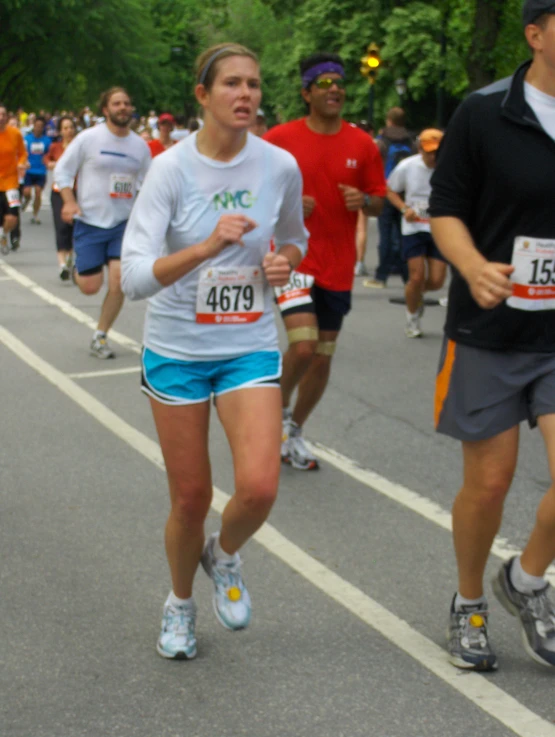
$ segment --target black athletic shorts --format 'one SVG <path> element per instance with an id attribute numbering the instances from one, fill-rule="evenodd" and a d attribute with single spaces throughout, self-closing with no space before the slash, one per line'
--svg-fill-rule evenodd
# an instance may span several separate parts
<path id="1" fill-rule="evenodd" d="M 290 315 L 304 313 L 310 313 L 316 315 L 319 330 L 324 331 L 339 331 L 342 325 L 343 319 L 351 309 L 352 295 L 351 291 L 336 291 L 328 290 L 314 284 L 310 289 L 311 302 L 284 309 L 280 312 L 284 318 Z"/>
<path id="2" fill-rule="evenodd" d="M 14 207 L 10 207 L 8 200 L 7 192 L 0 192 L 0 225 L 5 215 L 13 215 L 14 217 L 18 217 L 20 208 L 18 206 Z M 13 190 L 17 192 L 19 196 L 19 190 Z"/>

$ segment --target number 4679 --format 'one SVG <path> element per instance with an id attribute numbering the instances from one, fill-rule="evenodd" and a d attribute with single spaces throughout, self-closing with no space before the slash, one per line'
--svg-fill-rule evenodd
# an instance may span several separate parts
<path id="1" fill-rule="evenodd" d="M 251 311 L 254 303 L 254 291 L 252 285 L 239 285 L 227 286 L 228 285 L 218 288 L 214 286 L 210 288 L 207 299 L 207 304 L 212 308 L 213 312 L 237 312 L 244 311 L 246 312 Z"/>

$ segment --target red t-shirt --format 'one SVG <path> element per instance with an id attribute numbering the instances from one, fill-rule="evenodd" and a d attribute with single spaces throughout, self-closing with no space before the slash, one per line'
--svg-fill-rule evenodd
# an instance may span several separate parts
<path id="1" fill-rule="evenodd" d="M 148 141 L 148 145 L 150 149 L 152 158 L 164 152 L 166 149 L 161 142 L 157 139 L 152 139 L 154 140 Z"/>
<path id="2" fill-rule="evenodd" d="M 305 222 L 310 234 L 307 254 L 298 268 L 300 272 L 314 275 L 316 284 L 324 288 L 335 291 L 348 291 L 352 289 L 356 256 L 355 240 L 357 211 L 348 211 L 339 184 L 344 184 L 358 189 L 367 194 L 383 197 L 387 193 L 382 158 L 376 145 L 367 133 L 344 121 L 339 132 L 333 135 L 326 135 L 312 132 L 304 118 L 271 128 L 265 135 L 264 139 L 290 152 L 296 159 L 303 177 L 303 195 L 314 197 L 316 202 L 314 210 Z"/>

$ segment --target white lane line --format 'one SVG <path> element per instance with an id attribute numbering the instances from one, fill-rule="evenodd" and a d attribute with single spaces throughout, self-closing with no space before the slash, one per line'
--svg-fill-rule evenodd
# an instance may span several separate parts
<path id="1" fill-rule="evenodd" d="M 402 485 L 392 482 L 373 471 L 363 468 L 355 461 L 317 442 L 306 443 L 316 456 L 357 481 L 414 512 L 420 516 L 447 530 L 452 532 L 452 521 L 451 514 L 443 509 L 440 505 Z M 506 560 L 522 552 L 518 547 L 511 543 L 505 538 L 497 536 L 494 541 L 491 552 L 500 559 Z M 555 566 L 550 566 L 545 577 L 555 586 Z"/>
<path id="2" fill-rule="evenodd" d="M 41 287 L 35 282 L 4 262 L 0 260 L 0 268 L 11 278 L 49 304 L 58 308 L 64 313 L 78 322 L 83 324 L 96 331 L 98 321 L 79 309 L 75 307 L 69 302 L 60 298 Z M 110 335 L 111 341 L 125 347 L 129 350 L 138 354 L 141 354 L 141 347 L 139 343 L 119 332 L 111 328 Z"/>
<path id="3" fill-rule="evenodd" d="M 399 484 L 392 482 L 373 471 L 362 467 L 355 461 L 319 443 L 307 443 L 313 452 L 323 460 L 354 479 L 448 531 L 452 530 L 451 514 L 431 500 Z M 0 260 L 0 267 L 23 286 L 29 288 L 41 298 L 58 307 L 71 317 L 96 329 L 96 322 L 86 314 L 43 289 L 30 279 Z M 497 536 L 492 547 L 492 553 L 503 561 L 515 555 L 519 555 L 521 550 L 506 539 Z M 109 337 L 137 353 L 141 352 L 140 344 L 128 337 L 112 330 Z M 555 586 L 555 567 L 551 565 L 545 577 Z"/>
<path id="4" fill-rule="evenodd" d="M 135 373 L 142 371 L 140 366 L 131 367 L 118 369 L 98 371 L 77 373 L 70 373 L 66 374 L 69 378 L 76 379 L 96 378 L 97 377 L 120 375 Z"/>
<path id="5" fill-rule="evenodd" d="M 475 673 L 462 673 L 449 664 L 444 650 L 344 579 L 313 558 L 270 525 L 266 523 L 255 536 L 256 541 L 317 588 L 411 657 L 421 665 L 489 715 L 521 737 L 555 737 L 555 726 L 542 718 L 485 678 Z M 76 403 L 106 428 L 159 468 L 165 468 L 158 444 L 130 425 L 70 379 L 42 359 L 8 331 L 0 326 L 0 341 L 18 357 Z M 218 513 L 222 512 L 231 497 L 215 486 L 212 506 Z"/>

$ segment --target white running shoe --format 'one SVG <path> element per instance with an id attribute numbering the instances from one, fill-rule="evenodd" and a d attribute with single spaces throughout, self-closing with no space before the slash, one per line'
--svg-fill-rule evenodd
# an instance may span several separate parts
<path id="1" fill-rule="evenodd" d="M 230 630 L 238 630 L 245 629 L 250 622 L 252 610 L 250 597 L 242 578 L 240 570 L 241 562 L 239 554 L 235 553 L 232 561 L 228 562 L 217 559 L 214 554 L 214 545 L 218 533 L 214 533 L 207 539 L 201 558 L 201 564 L 208 576 L 212 579 L 215 588 L 213 599 L 214 610 L 219 621 L 224 627 Z"/>
<path id="2" fill-rule="evenodd" d="M 378 289 L 384 289 L 386 286 L 385 282 L 374 278 L 368 278 L 364 279 L 362 283 L 364 287 Z"/>
<path id="3" fill-rule="evenodd" d="M 164 606 L 161 633 L 157 645 L 157 652 L 164 658 L 181 660 L 194 658 L 197 654 L 195 633 L 196 607 L 194 603 L 187 606 L 174 606 L 167 603 Z"/>
<path id="4" fill-rule="evenodd" d="M 107 342 L 106 338 L 98 337 L 100 338 L 93 338 L 90 347 L 90 353 L 91 355 L 101 359 L 110 359 L 115 358 L 115 354 Z"/>
<path id="5" fill-rule="evenodd" d="M 294 469 L 306 471 L 319 469 L 319 464 L 318 460 L 308 448 L 302 436 L 302 428 L 297 425 L 294 421 L 291 421 L 289 433 L 289 437 L 286 444 L 285 452 L 284 454 L 282 445 L 282 460 L 293 467 Z"/>
<path id="6" fill-rule="evenodd" d="M 287 454 L 288 442 L 290 430 L 292 419 L 292 413 L 290 409 L 284 407 L 282 411 L 282 433 L 281 454 L 282 460 Z"/>
<path id="7" fill-rule="evenodd" d="M 405 328 L 405 333 L 406 337 L 411 338 L 418 338 L 423 336 L 420 323 L 420 318 L 417 312 L 414 316 L 407 312 L 407 320 Z"/>

